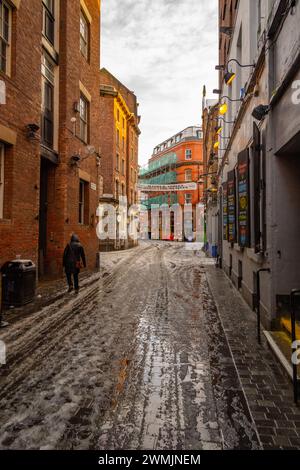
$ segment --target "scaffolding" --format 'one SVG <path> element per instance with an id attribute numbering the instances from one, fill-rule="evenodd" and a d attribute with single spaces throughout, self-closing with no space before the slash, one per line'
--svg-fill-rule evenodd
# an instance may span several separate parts
<path id="1" fill-rule="evenodd" d="M 142 200 L 141 203 L 144 206 L 149 210 L 150 210 L 152 205 L 161 205 L 165 204 L 169 205 L 173 205 L 178 203 L 178 195 L 175 193 L 170 193 L 166 194 L 161 194 L 163 195 L 153 197 L 146 200 Z"/>
<path id="2" fill-rule="evenodd" d="M 169 153 L 156 160 L 150 161 L 148 165 L 140 170 L 139 177 L 139 181 L 141 188 L 143 184 L 152 185 L 162 185 L 175 184 L 177 181 L 177 174 L 176 169 L 178 160 L 176 153 Z M 150 211 L 152 205 L 161 205 L 165 204 L 172 205 L 178 203 L 178 197 L 177 193 L 173 193 L 169 190 L 162 194 L 158 194 L 154 191 L 149 194 L 149 198 L 140 202 Z"/>
<path id="3" fill-rule="evenodd" d="M 164 171 L 169 172 L 175 169 L 176 167 L 177 161 L 177 157 L 176 153 L 171 153 L 166 155 L 165 155 L 160 158 L 156 160 L 150 161 L 149 164 L 140 170 L 140 178 L 145 179 L 147 179 L 156 174 L 158 174 Z"/>

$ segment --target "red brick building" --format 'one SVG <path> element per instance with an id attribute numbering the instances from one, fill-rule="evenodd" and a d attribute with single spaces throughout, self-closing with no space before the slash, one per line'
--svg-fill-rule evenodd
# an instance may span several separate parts
<path id="1" fill-rule="evenodd" d="M 230 57 L 227 55 L 229 54 L 232 35 L 236 20 L 238 3 L 238 0 L 219 0 L 219 65 L 226 65 Z M 221 69 L 219 75 L 220 83 L 220 87 L 221 87 L 226 69 Z"/>
<path id="2" fill-rule="evenodd" d="M 99 66 L 100 44 L 100 0 L 74 0 L 70 2 L 59 0 L 1 0 L 0 6 L 5 23 L 6 37 L 0 37 L 1 45 L 0 79 L 6 84 L 6 104 L 0 105 L 1 194 L 0 205 L 0 264 L 19 255 L 23 258 L 31 259 L 38 265 L 40 275 L 60 275 L 62 271 L 62 253 L 72 231 L 77 233 L 86 249 L 89 269 L 95 267 L 98 248 L 98 240 L 96 234 L 96 212 L 99 196 L 99 153 L 101 145 L 99 131 L 100 109 L 100 79 Z"/>
<path id="3" fill-rule="evenodd" d="M 137 190 L 138 168 L 138 146 L 140 131 L 139 127 L 140 117 L 138 114 L 138 105 L 136 95 L 131 91 L 109 72 L 105 69 L 101 69 L 100 77 L 101 83 L 100 87 L 101 101 L 101 118 L 100 126 L 101 148 L 102 159 L 101 162 L 101 172 L 103 176 L 103 195 L 100 201 L 118 206 L 120 196 L 126 196 L 129 206 L 137 204 L 138 200 Z M 119 242 L 119 239 L 115 242 L 111 240 L 103 243 L 104 250 L 108 245 L 112 248 L 125 248 L 130 245 L 125 241 Z"/>
<path id="4" fill-rule="evenodd" d="M 192 204 L 194 208 L 198 204 L 204 201 L 204 188 L 201 178 L 204 172 L 203 149 L 203 136 L 201 127 L 192 126 L 187 128 L 155 147 L 153 154 L 147 166 L 141 169 L 139 174 L 140 188 L 144 185 L 168 185 L 168 190 L 164 191 L 142 193 L 141 200 L 142 204 L 151 209 L 151 205 L 156 204 L 167 204 L 171 205 L 179 203 L 182 207 L 186 204 Z M 170 189 L 178 183 L 193 183 L 195 189 L 180 191 Z"/>
<path id="5" fill-rule="evenodd" d="M 140 184 L 162 184 L 185 183 L 197 183 L 197 190 L 161 193 L 149 193 L 149 203 L 158 197 L 161 199 L 162 203 L 178 203 L 183 206 L 186 202 L 194 205 L 202 201 L 203 197 L 203 187 L 199 183 L 203 170 L 204 165 L 203 158 L 203 152 L 202 129 L 199 127 L 188 127 L 174 136 L 155 147 L 151 158 L 147 167 L 140 170 Z"/>

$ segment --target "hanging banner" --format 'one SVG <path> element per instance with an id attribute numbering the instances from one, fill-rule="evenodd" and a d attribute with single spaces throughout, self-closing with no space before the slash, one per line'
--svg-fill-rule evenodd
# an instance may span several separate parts
<path id="1" fill-rule="evenodd" d="M 222 188 L 223 186 L 223 197 L 222 201 L 223 207 L 223 240 L 228 240 L 228 200 L 227 187 L 227 183 L 223 183 Z"/>
<path id="2" fill-rule="evenodd" d="M 240 247 L 250 247 L 250 208 L 249 185 L 249 153 L 248 149 L 246 149 L 238 155 L 237 179 L 238 189 L 238 242 Z"/>
<path id="3" fill-rule="evenodd" d="M 138 185 L 138 189 L 142 192 L 168 192 L 191 191 L 198 190 L 197 183 L 183 183 L 181 184 L 157 185 L 153 185 L 149 184 L 142 185 L 142 184 Z"/>
<path id="4" fill-rule="evenodd" d="M 231 243 L 235 243 L 236 241 L 236 187 L 235 170 L 231 170 L 233 171 L 228 172 L 228 241 Z"/>

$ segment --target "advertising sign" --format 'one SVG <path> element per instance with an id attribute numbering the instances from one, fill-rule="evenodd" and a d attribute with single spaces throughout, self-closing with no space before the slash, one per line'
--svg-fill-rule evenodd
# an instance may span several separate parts
<path id="1" fill-rule="evenodd" d="M 236 242 L 236 189 L 235 170 L 233 170 L 228 173 L 228 230 L 228 240 L 231 244 Z"/>
<path id="2" fill-rule="evenodd" d="M 244 247 L 250 247 L 250 208 L 249 185 L 249 155 L 248 148 L 238 155 L 237 181 L 238 187 L 238 240 L 239 246 Z"/>
<path id="3" fill-rule="evenodd" d="M 222 201 L 223 205 L 223 240 L 228 240 L 228 207 L 227 188 L 227 183 L 223 183 L 223 197 Z"/>

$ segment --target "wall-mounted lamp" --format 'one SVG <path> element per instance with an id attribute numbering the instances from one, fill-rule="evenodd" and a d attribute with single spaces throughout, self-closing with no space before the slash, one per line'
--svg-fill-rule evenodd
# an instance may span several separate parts
<path id="1" fill-rule="evenodd" d="M 236 77 L 236 73 L 232 72 L 229 72 L 229 71 L 225 73 L 224 77 L 224 81 L 227 86 L 228 84 L 228 86 L 232 84 L 232 83 Z"/>
<path id="2" fill-rule="evenodd" d="M 31 140 L 37 139 L 36 138 L 36 134 L 39 130 L 40 128 L 37 124 L 33 123 L 32 124 L 28 124 L 26 127 L 27 133 L 27 138 Z"/>
<path id="3" fill-rule="evenodd" d="M 231 102 L 238 102 L 243 101 L 243 98 L 235 99 L 233 99 L 228 96 L 225 95 L 221 97 L 220 96 L 220 100 L 225 99 L 227 99 Z"/>
<path id="4" fill-rule="evenodd" d="M 76 154 L 72 156 L 71 157 L 70 162 L 71 166 L 78 166 L 79 162 L 80 164 L 81 158 L 80 154 Z"/>
<path id="5" fill-rule="evenodd" d="M 216 118 L 216 120 L 220 120 L 227 124 L 233 124 L 236 122 L 234 121 L 229 121 L 225 120 L 222 116 L 218 116 L 220 117 Z"/>
<path id="6" fill-rule="evenodd" d="M 268 114 L 270 110 L 270 106 L 268 105 L 260 105 L 253 109 L 252 115 L 256 120 L 260 121 Z"/>
<path id="7" fill-rule="evenodd" d="M 236 63 L 239 67 L 243 68 L 247 68 L 251 67 L 255 68 L 256 64 L 256 63 L 242 65 L 238 60 L 234 59 L 230 59 L 227 63 L 226 71 L 224 77 L 224 81 L 226 85 L 230 86 L 236 77 L 236 73 L 235 73 L 231 70 L 229 70 L 229 64 L 232 62 Z"/>
<path id="8" fill-rule="evenodd" d="M 228 109 L 228 107 L 226 103 L 222 103 L 224 104 L 221 104 L 219 108 L 219 112 L 221 115 L 225 115 L 227 113 Z"/>

